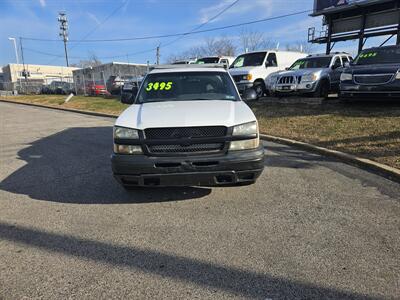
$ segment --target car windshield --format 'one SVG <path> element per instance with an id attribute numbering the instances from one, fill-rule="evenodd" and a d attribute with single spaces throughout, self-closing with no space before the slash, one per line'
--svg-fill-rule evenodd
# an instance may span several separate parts
<path id="1" fill-rule="evenodd" d="M 197 60 L 196 63 L 197 64 L 215 64 L 219 62 L 219 58 L 217 57 L 208 57 L 206 58 L 202 58 Z"/>
<path id="2" fill-rule="evenodd" d="M 263 64 L 267 52 L 256 52 L 258 53 L 254 53 L 244 54 L 237 57 L 230 68 L 236 68 L 252 66 L 259 66 Z"/>
<path id="3" fill-rule="evenodd" d="M 289 69 L 292 70 L 304 69 L 313 68 L 328 68 L 330 64 L 331 60 L 331 57 L 309 57 L 311 58 L 306 58 L 297 60 Z"/>
<path id="4" fill-rule="evenodd" d="M 181 72 L 161 73 L 149 74 L 144 80 L 137 98 L 138 103 L 176 101 L 211 100 L 217 100 L 238 101 L 240 98 L 230 77 L 226 72 L 210 71 L 203 71 L 201 72 Z"/>
<path id="5" fill-rule="evenodd" d="M 392 47 L 390 48 L 379 48 L 367 50 L 362 51 L 355 59 L 354 62 L 355 65 L 359 65 L 382 64 L 400 64 L 400 47 Z"/>

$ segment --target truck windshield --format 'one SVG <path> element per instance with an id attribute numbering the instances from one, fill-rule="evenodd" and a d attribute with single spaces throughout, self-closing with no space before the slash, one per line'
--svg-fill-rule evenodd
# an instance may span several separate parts
<path id="1" fill-rule="evenodd" d="M 359 65 L 382 64 L 400 64 L 400 47 L 391 47 L 389 48 L 377 48 L 363 51 L 355 58 L 354 63 L 355 65 Z"/>
<path id="2" fill-rule="evenodd" d="M 219 62 L 219 57 L 208 57 L 206 58 L 201 58 L 196 61 L 196 64 L 215 64 Z"/>
<path id="3" fill-rule="evenodd" d="M 289 69 L 290 70 L 306 69 L 311 68 L 328 68 L 330 64 L 331 60 L 331 57 L 309 57 L 311 58 L 306 58 L 297 60 Z"/>
<path id="4" fill-rule="evenodd" d="M 183 72 L 159 73 L 149 74 L 143 83 L 137 98 L 138 103 L 158 102 L 177 101 L 212 100 L 216 100 L 239 101 L 240 99 L 230 76 L 225 72 L 220 72 L 205 71 L 201 72 Z"/>
<path id="5" fill-rule="evenodd" d="M 250 53 L 241 55 L 237 57 L 230 68 L 236 68 L 252 66 L 261 66 L 263 63 L 267 52 L 259 52 L 255 53 Z"/>

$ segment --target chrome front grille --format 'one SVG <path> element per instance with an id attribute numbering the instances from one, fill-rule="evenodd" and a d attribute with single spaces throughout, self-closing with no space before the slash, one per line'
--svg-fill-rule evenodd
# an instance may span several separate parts
<path id="1" fill-rule="evenodd" d="M 232 76 L 235 82 L 239 82 L 243 80 L 242 79 L 244 75 L 234 75 Z"/>
<path id="2" fill-rule="evenodd" d="M 293 76 L 283 76 L 279 78 L 278 83 L 279 84 L 292 84 L 296 83 L 295 81 L 295 77 Z"/>
<path id="3" fill-rule="evenodd" d="M 354 81 L 356 84 L 365 85 L 379 85 L 389 83 L 395 75 L 395 74 L 361 74 L 359 75 L 354 75 Z"/>

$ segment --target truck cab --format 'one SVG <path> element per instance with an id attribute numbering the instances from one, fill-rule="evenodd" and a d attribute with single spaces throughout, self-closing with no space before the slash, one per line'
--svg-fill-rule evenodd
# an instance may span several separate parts
<path id="1" fill-rule="evenodd" d="M 111 158 L 113 175 L 127 189 L 138 187 L 155 186 L 226 186 L 254 184 L 264 169 L 264 150 L 259 138 L 258 122 L 252 111 L 242 99 L 228 71 L 220 65 L 173 65 L 156 67 L 146 75 L 134 101 L 117 119 L 114 128 L 114 148 Z M 248 100 L 256 99 L 255 90 L 250 89 L 242 96 Z"/>
<path id="2" fill-rule="evenodd" d="M 269 74 L 282 70 L 290 66 L 298 59 L 307 56 L 305 53 L 288 51 L 264 50 L 266 51 L 260 51 L 245 53 L 238 56 L 230 67 L 229 71 L 235 82 L 240 93 L 242 93 L 248 88 L 255 88 L 258 97 L 262 97 L 267 91 L 265 84 L 265 80 Z"/>

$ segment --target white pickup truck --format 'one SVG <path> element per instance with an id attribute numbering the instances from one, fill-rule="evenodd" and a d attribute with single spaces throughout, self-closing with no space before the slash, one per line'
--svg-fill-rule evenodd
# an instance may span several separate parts
<path id="1" fill-rule="evenodd" d="M 254 183 L 263 171 L 264 165 L 264 149 L 259 140 L 258 122 L 251 109 L 243 102 L 233 81 L 227 70 L 220 65 L 183 65 L 181 66 L 166 66 L 154 69 L 146 76 L 132 105 L 123 112 L 116 121 L 114 129 L 114 151 L 111 158 L 113 172 L 116 179 L 126 188 L 146 186 L 220 186 L 245 185 Z M 242 96 L 248 100 L 256 100 L 256 92 L 250 88 Z"/>
<path id="2" fill-rule="evenodd" d="M 265 84 L 265 80 L 269 74 L 279 71 L 291 66 L 296 60 L 307 56 L 306 53 L 287 51 L 265 50 L 263 51 L 251 52 L 240 55 L 237 57 L 231 66 L 229 71 L 233 78 L 238 88 L 241 93 L 249 87 L 253 87 L 256 91 L 258 98 L 263 96 L 267 92 Z"/>

